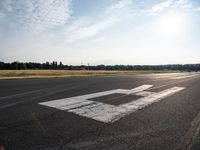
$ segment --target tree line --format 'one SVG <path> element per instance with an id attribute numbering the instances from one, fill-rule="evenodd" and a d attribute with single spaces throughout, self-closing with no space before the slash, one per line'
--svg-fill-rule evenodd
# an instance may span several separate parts
<path id="1" fill-rule="evenodd" d="M 80 65 L 79 66 L 65 65 L 61 62 L 57 62 L 57 61 L 41 63 L 31 62 L 16 62 L 18 61 L 10 63 L 0 62 L 0 70 L 17 70 L 36 69 L 40 69 L 63 70 L 128 70 L 153 70 L 157 71 L 162 70 L 183 71 L 200 71 L 200 64 L 188 64 L 180 65 L 182 64 L 164 65 L 98 65 L 94 66 Z"/>
<path id="2" fill-rule="evenodd" d="M 0 62 L 0 69 L 3 70 L 19 70 L 34 69 L 64 69 L 64 64 L 63 66 L 62 62 L 59 62 L 59 63 L 56 61 L 43 63 L 27 62 L 23 63 L 25 62 L 20 62 L 14 61 L 16 62 L 8 63 Z"/>

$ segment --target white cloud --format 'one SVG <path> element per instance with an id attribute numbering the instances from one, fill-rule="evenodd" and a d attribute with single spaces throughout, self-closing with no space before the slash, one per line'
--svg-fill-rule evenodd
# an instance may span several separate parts
<path id="1" fill-rule="evenodd" d="M 174 0 L 167 0 L 167 1 L 154 5 L 150 11 L 149 9 L 149 15 L 155 16 L 156 15 L 160 12 L 169 7 L 170 7 L 173 1 Z"/>
<path id="2" fill-rule="evenodd" d="M 200 12 L 200 6 L 199 8 L 195 8 L 194 11 L 199 12 Z"/>
<path id="3" fill-rule="evenodd" d="M 183 5 L 188 4 L 189 1 L 187 0 L 177 0 L 177 3 Z"/>
<path id="4" fill-rule="evenodd" d="M 109 18 L 106 20 L 102 20 L 98 22 L 94 23 L 92 23 L 89 25 L 83 25 L 77 24 L 77 26 L 73 26 L 73 30 L 71 27 L 71 30 L 67 30 L 66 35 L 66 37 L 67 43 L 82 39 L 83 39 L 95 36 L 96 35 L 101 31 L 109 27 L 117 22 L 117 18 Z"/>
<path id="5" fill-rule="evenodd" d="M 125 8 L 132 3 L 132 0 L 119 0 L 119 2 L 108 8 L 107 11 L 109 13 L 115 11 L 120 10 Z"/>
<path id="6" fill-rule="evenodd" d="M 132 2 L 132 0 L 119 0 L 117 3 L 107 8 L 102 14 L 104 14 L 105 17 L 99 21 L 91 23 L 90 21 L 85 21 L 85 22 L 81 19 L 71 24 L 73 25 L 69 26 L 68 26 L 65 33 L 66 43 L 70 43 L 75 41 L 77 40 L 94 37 L 95 36 L 100 32 L 104 30 L 117 23 L 121 18 L 120 14 L 123 13 L 119 10 L 126 10 L 128 7 Z M 110 14 L 107 14 L 108 13 Z"/>
<path id="7" fill-rule="evenodd" d="M 186 4 L 181 7 L 181 8 L 185 9 L 189 9 L 192 8 L 192 4 Z"/>
<path id="8" fill-rule="evenodd" d="M 174 4 L 172 6 L 172 8 L 176 8 L 179 7 L 177 8 L 188 9 L 192 9 L 193 5 L 192 4 L 189 0 L 178 0 L 174 1 Z"/>
<path id="9" fill-rule="evenodd" d="M 31 31 L 35 32 L 39 32 L 46 29 L 47 28 L 51 28 L 55 26 L 63 25 L 67 22 L 69 18 L 71 13 L 71 9 L 70 5 L 72 0 L 21 0 L 17 1 L 13 0 L 1 0 L 0 5 L 1 8 L 0 13 L 5 15 L 5 16 L 11 23 L 16 22 L 13 24 L 18 24 L 21 28 L 25 28 Z"/>
<path id="10" fill-rule="evenodd" d="M 178 8 L 182 9 L 189 10 L 193 9 L 193 7 L 192 3 L 188 0 L 166 0 L 166 1 L 159 3 L 155 5 L 150 9 L 148 10 L 147 8 L 146 13 L 147 14 L 151 16 L 155 16 L 161 12 L 168 8 Z M 145 14 L 145 12 L 143 9 L 143 14 Z"/>
<path id="11" fill-rule="evenodd" d="M 94 42 L 100 42 L 105 40 L 105 37 L 97 37 L 97 38 L 92 41 Z"/>

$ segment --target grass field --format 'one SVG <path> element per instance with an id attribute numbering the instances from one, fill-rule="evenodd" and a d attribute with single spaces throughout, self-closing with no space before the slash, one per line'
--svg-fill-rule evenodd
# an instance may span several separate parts
<path id="1" fill-rule="evenodd" d="M 78 71 L 60 70 L 0 70 L 0 79 L 15 79 L 32 78 L 59 78 L 64 77 L 87 76 L 91 76 L 108 75 L 126 74 L 140 74 L 157 73 L 165 73 L 169 71 L 90 71 L 84 70 Z"/>

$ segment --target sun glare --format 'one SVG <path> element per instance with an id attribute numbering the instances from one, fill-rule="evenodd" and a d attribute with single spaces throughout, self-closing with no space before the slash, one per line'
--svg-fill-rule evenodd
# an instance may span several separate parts
<path id="1" fill-rule="evenodd" d="M 166 36 L 173 36 L 178 35 L 182 32 L 184 31 L 185 27 L 185 19 L 184 15 L 180 14 L 176 12 L 171 12 L 159 18 L 158 25 L 158 31 L 162 34 Z"/>

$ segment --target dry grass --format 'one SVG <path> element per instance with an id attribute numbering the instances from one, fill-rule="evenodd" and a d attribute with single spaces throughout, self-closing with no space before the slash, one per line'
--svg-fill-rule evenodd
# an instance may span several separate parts
<path id="1" fill-rule="evenodd" d="M 127 74 L 140 74 L 157 73 L 163 73 L 168 71 L 90 71 L 84 70 L 78 71 L 60 70 L 0 70 L 0 79 L 15 79 L 32 78 L 58 78 L 69 77 L 73 77 L 78 76 L 76 77 L 87 76 L 91 76 L 108 75 Z"/>

